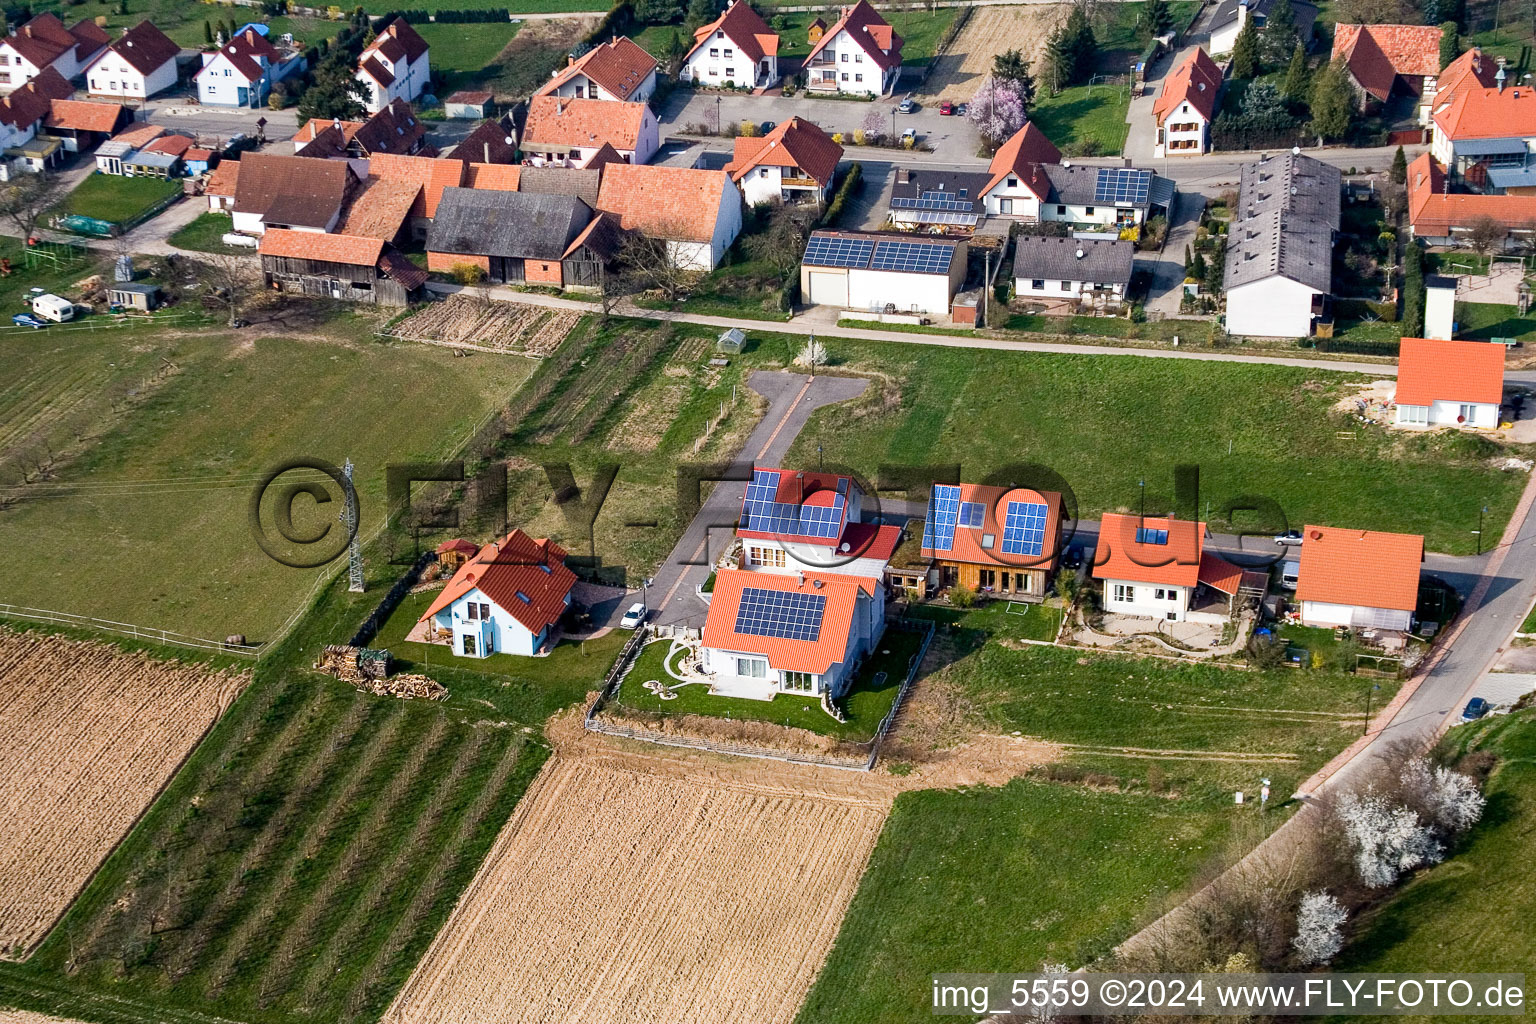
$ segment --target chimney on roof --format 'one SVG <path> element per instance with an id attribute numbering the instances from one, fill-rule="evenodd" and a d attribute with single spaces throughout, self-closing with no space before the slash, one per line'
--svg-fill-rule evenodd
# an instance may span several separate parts
<path id="1" fill-rule="evenodd" d="M 488 164 L 491 163 L 491 157 L 489 144 L 488 140 L 483 143 L 484 157 L 484 162 Z"/>
<path id="2" fill-rule="evenodd" d="M 805 573 L 801 570 L 797 570 L 798 584 L 799 586 L 803 587 L 806 580 Z"/>
<path id="3" fill-rule="evenodd" d="M 1502 94 L 1506 80 L 1506 73 L 1504 68 L 1501 63 L 1495 74 L 1495 79 L 1498 91 Z"/>

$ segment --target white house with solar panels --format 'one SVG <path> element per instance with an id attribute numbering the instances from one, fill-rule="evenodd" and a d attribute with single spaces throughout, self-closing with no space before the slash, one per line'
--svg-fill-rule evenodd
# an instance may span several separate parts
<path id="1" fill-rule="evenodd" d="M 807 303 L 873 313 L 948 314 L 954 296 L 966 281 L 968 249 L 966 240 L 816 230 L 809 236 L 801 267 L 801 296 Z"/>
<path id="2" fill-rule="evenodd" d="M 709 679 L 712 693 L 767 701 L 784 692 L 837 699 L 848 690 L 857 667 L 883 633 L 885 613 L 884 569 L 903 535 L 901 526 L 862 522 L 863 494 L 849 476 L 757 467 L 746 489 L 738 529 L 740 555 L 737 564 L 718 569 L 700 645 L 700 666 Z"/>

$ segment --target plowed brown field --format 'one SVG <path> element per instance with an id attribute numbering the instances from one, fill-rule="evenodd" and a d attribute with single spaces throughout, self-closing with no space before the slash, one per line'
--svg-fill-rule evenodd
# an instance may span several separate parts
<path id="1" fill-rule="evenodd" d="M 1008 49 L 1017 49 L 1038 68 L 1049 32 L 1070 12 L 1070 4 L 1035 4 L 977 8 L 944 55 L 936 64 L 919 92 L 923 97 L 967 101 L 973 96 L 992 67 L 994 55 Z"/>
<path id="2" fill-rule="evenodd" d="M 0 952 L 30 948 L 57 919 L 103 859 L 121 839 L 212 721 L 233 701 L 247 678 L 243 675 L 126 653 L 110 645 L 0 629 L 0 752 Z"/>
<path id="3" fill-rule="evenodd" d="M 790 1022 L 832 943 L 889 808 L 888 799 L 805 797 L 685 772 L 652 774 L 594 760 L 556 756 L 527 793 L 474 882 L 384 1019 L 391 1024 L 531 1024 L 535 1022 Z"/>

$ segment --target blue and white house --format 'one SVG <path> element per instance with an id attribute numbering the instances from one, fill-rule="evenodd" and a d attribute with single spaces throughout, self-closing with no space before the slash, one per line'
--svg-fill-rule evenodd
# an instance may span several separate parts
<path id="1" fill-rule="evenodd" d="M 306 62 L 301 53 L 291 50 L 280 50 L 252 26 L 248 26 L 216 51 L 202 53 L 203 67 L 194 75 L 200 104 L 212 106 L 256 108 L 265 106 L 274 83 L 306 69 Z"/>
<path id="2" fill-rule="evenodd" d="M 410 639 L 449 644 L 456 655 L 482 659 L 496 653 L 531 656 L 546 652 L 561 618 L 572 603 L 576 576 L 564 563 L 566 552 L 550 539 L 532 539 L 520 530 L 514 530 L 506 537 L 483 547 L 474 557 L 466 560 L 412 630 Z"/>

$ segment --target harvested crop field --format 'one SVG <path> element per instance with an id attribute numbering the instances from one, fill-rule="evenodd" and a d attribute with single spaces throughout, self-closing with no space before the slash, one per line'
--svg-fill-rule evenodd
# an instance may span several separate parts
<path id="1" fill-rule="evenodd" d="M 433 1024 L 470 1020 L 485 1024 L 596 1020 L 608 1022 L 703 1021 L 791 1022 L 836 935 L 889 808 L 889 800 L 859 788 L 845 798 L 794 790 L 705 771 L 643 771 L 596 759 L 557 757 L 544 770 L 501 834 L 481 871 L 386 1016 L 387 1024 Z"/>
<path id="2" fill-rule="evenodd" d="M 1017 49 L 1038 68 L 1049 33 L 1071 10 L 1067 4 L 1036 4 L 1032 5 L 984 7 L 975 9 L 944 55 L 937 63 L 921 89 L 922 96 L 968 102 L 990 71 L 995 54 L 1011 49 Z"/>
<path id="3" fill-rule="evenodd" d="M 0 734 L 9 738 L 0 748 L 0 778 L 4 780 L 0 820 L 0 950 L 24 950 L 40 939 L 127 831 L 210 724 L 232 703 L 247 679 L 241 674 L 130 654 L 106 644 L 0 629 Z"/>
<path id="4" fill-rule="evenodd" d="M 581 313 L 502 301 L 483 302 L 459 294 L 441 302 L 425 304 L 420 310 L 397 322 L 384 332 L 392 337 L 472 350 L 546 357 L 563 342 L 580 319 Z"/>

